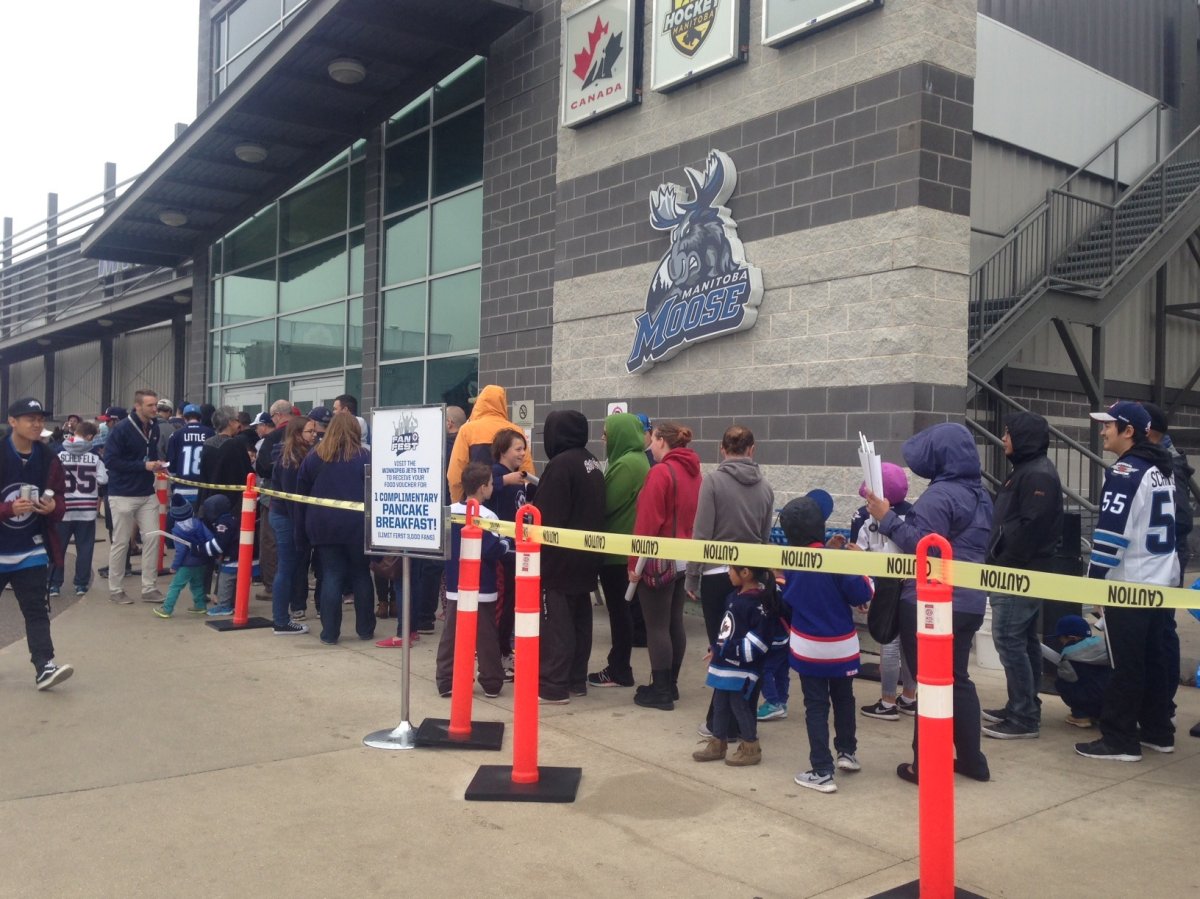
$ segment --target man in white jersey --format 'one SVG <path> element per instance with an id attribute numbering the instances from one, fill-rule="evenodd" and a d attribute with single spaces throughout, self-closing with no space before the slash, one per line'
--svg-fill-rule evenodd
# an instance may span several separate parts
<path id="1" fill-rule="evenodd" d="M 98 428 L 94 422 L 81 422 L 77 427 L 75 434 L 65 442 L 63 451 L 58 454 L 64 471 L 66 512 L 57 526 L 59 539 L 64 551 L 73 539 L 76 550 L 76 565 L 74 579 L 74 591 L 77 596 L 85 596 L 90 583 L 99 501 L 99 488 L 108 483 L 108 474 L 103 462 L 92 450 Z M 51 598 L 59 595 L 65 579 L 65 560 L 63 565 L 56 565 L 51 570 L 49 592 Z"/>
<path id="2" fill-rule="evenodd" d="M 1091 417 L 1100 422 L 1104 449 L 1120 457 L 1106 472 L 1088 572 L 1090 578 L 1175 587 L 1179 578 L 1175 542 L 1175 489 L 1170 456 L 1163 448 L 1149 441 L 1150 415 L 1138 402 L 1119 401 Z M 1167 612 L 1146 605 L 1146 592 L 1114 584 L 1109 592 L 1114 604 L 1105 606 L 1105 626 L 1114 670 L 1104 697 L 1099 740 L 1074 745 L 1077 754 L 1090 758 L 1131 762 L 1141 760 L 1141 746 L 1163 753 L 1174 752 L 1174 731 L 1168 708 L 1167 669 L 1163 646 Z"/>

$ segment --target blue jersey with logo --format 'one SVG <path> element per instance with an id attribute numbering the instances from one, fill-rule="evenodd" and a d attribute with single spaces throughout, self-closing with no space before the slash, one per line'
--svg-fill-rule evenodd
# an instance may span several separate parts
<path id="1" fill-rule="evenodd" d="M 1107 470 L 1103 487 L 1100 514 L 1096 525 L 1088 573 L 1090 577 L 1171 586 L 1178 584 L 1178 560 L 1175 550 L 1175 490 L 1173 474 L 1165 473 L 1148 460 L 1128 453 Z"/>
<path id="2" fill-rule="evenodd" d="M 167 458 L 170 474 L 180 478 L 196 481 L 200 480 L 201 462 L 204 441 L 216 434 L 213 430 L 196 422 L 189 422 L 186 426 L 175 431 L 168 440 Z M 181 485 L 176 485 L 175 492 L 194 502 L 198 496 L 198 488 Z"/>

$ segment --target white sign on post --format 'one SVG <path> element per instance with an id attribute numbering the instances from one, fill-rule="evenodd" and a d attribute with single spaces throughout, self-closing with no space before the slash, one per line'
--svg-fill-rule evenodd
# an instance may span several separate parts
<path id="1" fill-rule="evenodd" d="M 510 413 L 510 420 L 524 431 L 527 447 L 531 446 L 532 436 L 535 419 L 533 401 L 520 400 L 511 402 Z"/>
<path id="2" fill-rule="evenodd" d="M 366 506 L 368 551 L 393 555 L 402 553 L 443 557 L 445 549 L 444 497 L 445 447 L 445 406 L 438 405 L 375 409 L 372 413 L 372 449 L 369 496 Z"/>
<path id="3" fill-rule="evenodd" d="M 607 415 L 621 414 L 628 412 L 629 406 L 627 402 L 619 402 L 612 402 L 607 405 Z"/>

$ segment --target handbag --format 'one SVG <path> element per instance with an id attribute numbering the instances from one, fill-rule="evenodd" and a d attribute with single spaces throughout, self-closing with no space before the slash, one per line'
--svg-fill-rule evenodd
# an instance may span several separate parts
<path id="1" fill-rule="evenodd" d="M 371 572 L 379 575 L 390 581 L 400 580 L 402 573 L 402 556 L 381 556 L 372 558 L 369 564 Z"/>
<path id="2" fill-rule="evenodd" d="M 641 582 L 650 589 L 662 589 L 674 582 L 677 574 L 674 560 L 651 557 L 646 559 L 641 576 Z M 677 529 L 677 483 L 673 469 L 668 463 L 664 463 L 671 475 L 673 488 L 673 512 L 672 537 L 676 537 Z"/>
<path id="3" fill-rule="evenodd" d="M 867 620 L 867 628 L 872 638 L 882 645 L 891 644 L 900 634 L 900 601 L 902 578 L 878 577 L 875 581 L 875 592 L 868 609 Z"/>

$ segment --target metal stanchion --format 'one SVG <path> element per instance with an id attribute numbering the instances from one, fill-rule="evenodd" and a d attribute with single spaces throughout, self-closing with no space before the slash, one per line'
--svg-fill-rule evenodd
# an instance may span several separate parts
<path id="1" fill-rule="evenodd" d="M 403 645 L 401 651 L 401 721 L 394 729 L 376 731 L 368 734 L 363 740 L 364 745 L 373 748 L 389 750 L 408 750 L 416 747 L 416 730 L 410 722 L 410 649 L 411 643 L 409 630 L 412 586 L 411 565 L 411 557 L 405 554 L 402 558 L 402 579 L 401 616 Z"/>
<path id="2" fill-rule="evenodd" d="M 478 801 L 574 802 L 582 773 L 582 768 L 538 766 L 538 750 L 541 589 L 540 584 L 540 545 L 528 538 L 527 523 L 541 525 L 541 514 L 533 505 L 525 505 L 518 510 L 516 517 L 516 597 L 514 630 L 516 667 L 514 689 L 513 766 L 484 765 L 480 767 L 467 789 L 465 799 Z"/>
<path id="3" fill-rule="evenodd" d="M 242 507 L 234 614 L 232 619 L 221 619 L 207 622 L 208 626 L 219 631 L 256 629 L 273 626 L 273 622 L 262 618 L 248 618 L 250 588 L 253 574 L 253 548 L 258 494 L 256 488 L 256 475 L 249 472 L 242 498 Z"/>
<path id="4" fill-rule="evenodd" d="M 460 534 L 460 563 L 455 621 L 455 646 L 450 719 L 426 718 L 418 729 L 416 739 L 418 745 L 424 747 L 471 748 L 499 750 L 503 742 L 504 722 L 471 721 L 478 628 L 478 604 L 483 531 L 475 522 L 479 516 L 479 502 L 470 498 L 466 504 L 466 522 Z"/>

